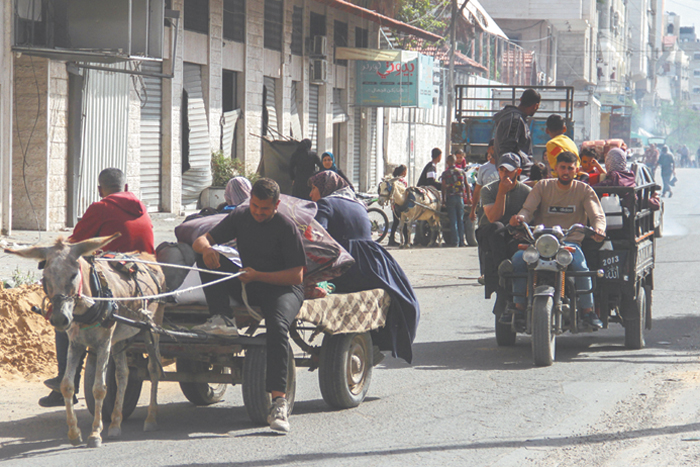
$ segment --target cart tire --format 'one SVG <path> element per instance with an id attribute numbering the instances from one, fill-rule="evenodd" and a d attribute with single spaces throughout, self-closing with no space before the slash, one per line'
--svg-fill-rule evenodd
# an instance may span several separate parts
<path id="1" fill-rule="evenodd" d="M 267 346 L 252 346 L 247 348 L 243 368 L 243 376 L 242 391 L 245 408 L 252 422 L 259 425 L 268 425 L 267 418 L 270 412 L 272 402 L 270 393 L 266 389 Z M 288 403 L 288 417 L 292 412 L 295 399 L 296 383 L 296 367 L 293 352 L 289 349 L 286 395 Z"/>
<path id="2" fill-rule="evenodd" d="M 384 211 L 378 208 L 368 208 L 367 212 L 371 223 L 371 234 L 372 238 L 375 242 L 380 243 L 385 239 L 389 232 L 390 226 L 388 217 Z"/>
<path id="3" fill-rule="evenodd" d="M 470 246 L 478 246 L 478 242 L 476 236 L 476 225 L 469 217 L 469 212 L 465 212 L 464 217 L 464 228 L 466 243 Z"/>
<path id="4" fill-rule="evenodd" d="M 532 311 L 533 315 L 532 334 L 532 349 L 533 359 L 536 366 L 550 366 L 555 359 L 556 353 L 556 336 L 554 326 L 553 301 L 552 297 L 546 296 L 536 296 L 533 301 Z"/>
<path id="5" fill-rule="evenodd" d="M 498 346 L 512 346 L 515 344 L 517 335 L 512 329 L 511 324 L 504 324 L 499 322 L 500 316 L 495 314 L 495 329 L 496 339 Z"/>
<path id="6" fill-rule="evenodd" d="M 129 375 L 124 398 L 122 413 L 123 420 L 126 420 L 134 411 L 138 403 L 142 387 L 143 381 L 136 376 L 137 370 L 133 367 L 129 367 Z M 115 364 L 110 356 L 106 376 L 107 393 L 103 402 L 102 413 L 103 424 L 111 423 L 111 415 L 114 409 L 117 389 L 115 374 Z M 88 354 L 83 381 L 83 389 L 86 404 L 90 414 L 94 416 L 95 404 L 92 388 L 95 380 L 95 369 L 96 357 L 88 352 Z"/>
<path id="7" fill-rule="evenodd" d="M 180 387 L 182 392 L 188 400 L 197 406 L 206 406 L 221 401 L 227 389 L 228 385 L 223 383 L 218 384 L 183 382 L 179 382 Z M 219 374 L 230 373 L 230 369 L 219 365 L 213 365 L 200 361 L 178 358 L 176 361 L 177 372 L 190 373 L 201 373 L 207 371 L 211 368 L 212 371 Z"/>
<path id="8" fill-rule="evenodd" d="M 624 320 L 625 334 L 625 347 L 632 350 L 638 350 L 645 347 L 644 331 L 646 323 L 647 309 L 647 287 L 640 287 L 634 304 L 634 318 Z"/>
<path id="9" fill-rule="evenodd" d="M 322 396 L 325 402 L 333 408 L 342 409 L 356 407 L 365 399 L 371 380 L 373 364 L 373 347 L 370 333 L 325 334 L 322 344 L 319 368 L 319 383 Z"/>

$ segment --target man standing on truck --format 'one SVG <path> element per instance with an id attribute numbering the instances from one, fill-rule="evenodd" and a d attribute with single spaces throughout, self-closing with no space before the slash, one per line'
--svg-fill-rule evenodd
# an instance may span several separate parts
<path id="1" fill-rule="evenodd" d="M 510 225 L 517 226 L 526 223 L 548 227 L 560 226 L 566 230 L 576 223 L 585 224 L 588 220 L 597 234 L 593 237 L 595 241 L 602 242 L 606 234 L 606 218 L 600 202 L 594 190 L 586 183 L 575 180 L 578 157 L 570 152 L 562 152 L 557 157 L 557 163 L 555 167 L 557 178 L 542 180 L 534 186 L 519 213 L 510 219 Z M 578 307 L 581 311 L 580 316 L 593 329 L 601 329 L 604 325 L 595 312 L 592 293 L 578 295 Z M 573 260 L 570 267 L 573 271 L 589 271 L 588 267 L 580 245 L 584 234 L 577 233 L 567 237 L 566 245 L 573 247 Z M 526 278 L 513 279 L 514 301 L 517 315 L 523 316 L 525 306 Z M 512 256 L 514 274 L 527 274 L 527 266 L 522 257 L 523 251 L 519 250 Z M 575 277 L 577 290 L 590 290 L 592 286 L 591 277 Z M 510 322 L 510 313 L 503 313 L 502 322 Z"/>
<path id="2" fill-rule="evenodd" d="M 517 107 L 512 105 L 507 105 L 493 117 L 494 123 L 495 154 L 497 161 L 504 153 L 515 153 L 521 157 L 521 168 L 528 175 L 533 153 L 532 140 L 527 120 L 535 114 L 540 107 L 541 95 L 533 89 L 526 89 L 520 97 L 520 103 Z"/>
<path id="3" fill-rule="evenodd" d="M 233 211 L 208 233 L 198 238 L 193 244 L 194 251 L 200 255 L 197 259 L 198 266 L 226 272 L 238 272 L 238 267 L 229 261 L 221 261 L 220 254 L 212 246 L 236 239 L 244 274 L 236 278 L 204 288 L 205 294 L 210 311 L 215 316 L 208 322 L 213 333 L 220 327 L 230 327 L 235 329 L 229 296 L 242 304 L 245 291 L 249 305 L 260 306 L 266 325 L 267 364 L 266 389 L 272 396 L 272 405 L 268 420 L 271 429 L 281 433 L 290 432 L 286 394 L 289 347 L 288 340 L 290 327 L 302 306 L 304 295 L 302 286 L 303 270 L 306 264 L 306 257 L 300 233 L 292 221 L 277 211 L 280 194 L 279 186 L 272 179 L 262 178 L 255 183 L 251 191 L 250 206 Z M 220 277 L 201 272 L 202 283 L 206 284 Z"/>

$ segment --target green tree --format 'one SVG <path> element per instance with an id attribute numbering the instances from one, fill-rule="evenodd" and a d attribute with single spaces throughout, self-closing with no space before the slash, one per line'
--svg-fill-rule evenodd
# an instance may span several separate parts
<path id="1" fill-rule="evenodd" d="M 450 0 L 400 0 L 398 5 L 397 20 L 407 23 L 419 28 L 433 33 L 442 35 L 446 32 L 449 26 Z M 410 45 L 415 41 L 414 37 L 407 35 L 399 40 L 401 48 L 405 48 Z"/>
<path id="2" fill-rule="evenodd" d="M 674 104 L 663 102 L 660 108 L 657 120 L 657 130 L 658 134 L 666 135 L 666 143 L 671 146 L 675 147 L 680 144 L 685 144 L 690 147 L 695 146 L 700 142 L 700 114 L 689 106 L 687 102 L 673 103 Z"/>

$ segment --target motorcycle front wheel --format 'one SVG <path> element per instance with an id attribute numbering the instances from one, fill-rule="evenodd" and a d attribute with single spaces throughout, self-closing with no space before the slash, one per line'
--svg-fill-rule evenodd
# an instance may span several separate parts
<path id="1" fill-rule="evenodd" d="M 532 349 L 533 359 L 536 366 L 550 366 L 555 359 L 556 339 L 555 329 L 556 325 L 553 310 L 553 298 L 549 296 L 536 296 L 533 301 L 532 314 L 533 312 L 532 333 Z"/>

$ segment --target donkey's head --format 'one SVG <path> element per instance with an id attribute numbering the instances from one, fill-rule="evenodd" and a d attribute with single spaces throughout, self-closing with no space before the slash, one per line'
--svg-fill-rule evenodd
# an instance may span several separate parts
<path id="1" fill-rule="evenodd" d="M 42 280 L 44 291 L 51 302 L 47 310 L 41 310 L 44 315 L 58 331 L 64 331 L 72 324 L 74 308 L 83 291 L 83 278 L 79 262 L 80 257 L 90 254 L 106 245 L 121 235 L 117 232 L 111 236 L 94 238 L 71 244 L 60 239 L 51 247 L 32 247 L 20 250 L 4 249 L 5 252 L 40 261 L 45 261 Z"/>
<path id="2" fill-rule="evenodd" d="M 405 188 L 403 184 L 398 182 L 398 177 L 386 176 L 380 183 L 378 188 L 379 196 L 378 201 L 380 205 L 385 206 L 392 200 L 395 202 L 402 196 L 405 191 Z"/>

